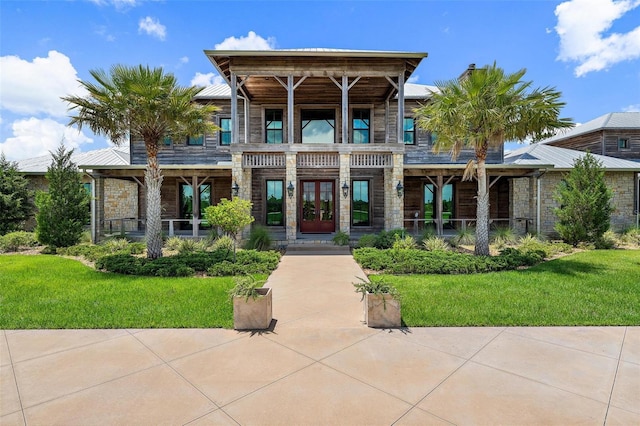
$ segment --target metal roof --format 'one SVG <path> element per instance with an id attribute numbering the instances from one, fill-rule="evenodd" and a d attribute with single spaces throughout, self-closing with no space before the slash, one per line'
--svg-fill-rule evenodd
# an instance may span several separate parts
<path id="1" fill-rule="evenodd" d="M 195 97 L 195 99 L 205 100 L 206 99 L 231 99 L 231 90 L 228 84 L 222 84 L 210 85 L 201 90 Z M 404 87 L 405 91 L 405 99 L 426 99 L 430 97 L 433 92 L 437 92 L 438 88 L 435 86 L 411 83 L 405 83 Z"/>
<path id="2" fill-rule="evenodd" d="M 310 56 L 356 57 L 385 58 L 417 58 L 422 59 L 429 55 L 425 52 L 386 51 L 372 50 L 358 50 L 327 48 L 302 48 L 298 49 L 281 49 L 259 50 L 203 50 L 207 56 L 224 56 L 228 57 L 239 56 L 252 56 L 256 57 L 261 56 L 266 57 L 289 56 L 297 56 L 301 57 Z"/>
<path id="3" fill-rule="evenodd" d="M 71 161 L 77 165 L 88 165 L 105 166 L 109 167 L 114 166 L 125 166 L 130 164 L 130 155 L 128 145 L 121 147 L 113 147 L 90 151 L 74 153 L 71 157 Z M 31 174 L 42 174 L 46 173 L 48 168 L 51 164 L 52 158 L 50 153 L 49 155 L 41 156 L 17 161 L 18 165 L 18 170 L 24 173 Z"/>
<path id="4" fill-rule="evenodd" d="M 553 165 L 553 169 L 564 170 L 568 170 L 573 169 L 575 160 L 585 155 L 586 152 L 537 143 L 529 145 L 514 151 L 505 154 L 504 158 L 504 162 L 509 164 L 528 165 Z M 609 171 L 640 171 L 640 162 L 633 161 L 606 156 L 591 154 L 601 163 L 603 168 Z"/>
<path id="5" fill-rule="evenodd" d="M 601 116 L 578 126 L 565 130 L 554 136 L 539 142 L 539 144 L 551 144 L 556 142 L 592 132 L 608 129 L 640 129 L 640 112 L 613 112 Z"/>

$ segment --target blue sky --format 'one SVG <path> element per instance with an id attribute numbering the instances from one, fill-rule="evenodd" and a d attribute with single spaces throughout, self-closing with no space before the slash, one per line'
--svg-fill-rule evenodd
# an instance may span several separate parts
<path id="1" fill-rule="evenodd" d="M 614 111 L 640 111 L 640 0 L 494 1 L 259 1 L 191 1 L 91 0 L 19 1 L 3 0 L 0 4 L 0 150 L 13 160 L 46 154 L 64 140 L 66 145 L 80 151 L 104 148 L 109 143 L 84 128 L 82 133 L 67 127 L 66 105 L 58 98 L 78 91 L 76 79 L 89 79 L 89 69 L 107 68 L 114 64 L 161 66 L 175 74 L 182 85 L 215 83 L 221 81 L 203 53 L 203 49 L 245 49 L 322 47 L 334 48 L 413 51 L 429 53 L 414 74 L 413 82 L 428 84 L 457 77 L 471 62 L 480 66 L 495 61 L 508 72 L 527 68 L 525 79 L 534 81 L 534 86 L 553 86 L 562 91 L 566 106 L 562 113 L 580 123 Z"/>

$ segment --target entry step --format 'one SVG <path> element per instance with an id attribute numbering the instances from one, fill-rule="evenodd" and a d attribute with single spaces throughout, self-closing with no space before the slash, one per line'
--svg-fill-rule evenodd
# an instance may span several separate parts
<path id="1" fill-rule="evenodd" d="M 330 255 L 351 254 L 349 246 L 339 246 L 332 243 L 313 243 L 309 242 L 299 243 L 298 242 L 289 244 L 286 248 L 286 254 L 290 255 L 294 254 L 301 255 L 316 255 L 325 254 Z"/>

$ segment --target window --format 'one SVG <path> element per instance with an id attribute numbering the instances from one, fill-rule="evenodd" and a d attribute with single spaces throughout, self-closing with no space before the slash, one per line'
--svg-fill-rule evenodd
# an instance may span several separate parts
<path id="1" fill-rule="evenodd" d="M 284 208 L 283 185 L 283 181 L 279 180 L 266 180 L 266 226 L 284 226 Z"/>
<path id="2" fill-rule="evenodd" d="M 407 144 L 415 144 L 415 126 L 414 119 L 412 118 L 408 118 L 404 117 L 404 123 L 403 127 L 404 131 L 404 143 Z"/>
<path id="3" fill-rule="evenodd" d="M 629 149 L 630 147 L 628 138 L 618 138 L 618 149 Z"/>
<path id="4" fill-rule="evenodd" d="M 267 144 L 283 144 L 283 109 L 265 109 L 265 139 Z"/>
<path id="5" fill-rule="evenodd" d="M 180 218 L 185 219 L 193 219 L 193 189 L 191 185 L 185 183 L 181 183 L 179 188 Z M 211 184 L 200 184 L 198 192 L 198 199 L 200 207 L 198 216 L 201 220 L 203 218 L 205 209 L 211 205 L 212 198 L 211 195 Z M 181 226 L 182 229 L 192 229 L 192 225 L 184 222 Z"/>
<path id="6" fill-rule="evenodd" d="M 354 180 L 352 183 L 352 226 L 371 226 L 370 216 L 369 181 L 365 180 Z"/>
<path id="7" fill-rule="evenodd" d="M 365 144 L 370 143 L 370 109 L 354 109 L 352 112 L 352 129 L 353 133 L 352 142 L 355 144 Z"/>
<path id="8" fill-rule="evenodd" d="M 436 132 L 429 132 L 429 144 L 431 145 L 435 144 L 437 140 L 437 136 Z"/>
<path id="9" fill-rule="evenodd" d="M 199 135 L 201 136 L 188 136 L 186 142 L 187 145 L 194 146 L 200 146 L 204 145 L 204 135 Z"/>
<path id="10" fill-rule="evenodd" d="M 219 118 L 219 125 L 220 129 L 219 134 L 219 141 L 220 145 L 231 145 L 231 118 Z"/>
<path id="11" fill-rule="evenodd" d="M 442 215 L 443 225 L 452 225 L 451 219 L 454 219 L 454 189 L 453 184 L 445 184 L 442 190 Z M 424 189 L 424 217 L 427 224 L 432 223 L 433 220 L 437 219 L 437 213 L 435 193 L 435 188 L 433 184 L 425 184 Z"/>
<path id="12" fill-rule="evenodd" d="M 171 137 L 167 136 L 166 135 L 163 139 L 163 145 L 168 146 L 170 146 L 172 144 L 172 140 Z"/>
<path id="13" fill-rule="evenodd" d="M 302 110 L 301 113 L 302 143 L 334 143 L 335 139 L 335 110 L 325 109 L 327 110 Z"/>

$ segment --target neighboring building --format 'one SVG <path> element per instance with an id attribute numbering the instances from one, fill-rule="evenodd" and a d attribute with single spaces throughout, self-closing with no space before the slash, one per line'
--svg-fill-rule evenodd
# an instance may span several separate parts
<path id="1" fill-rule="evenodd" d="M 88 191 L 93 195 L 92 204 L 99 202 L 103 207 L 107 218 L 138 218 L 139 214 L 138 207 L 139 189 L 137 184 L 129 180 L 113 179 L 104 179 L 103 183 L 104 189 L 104 196 L 100 199 L 96 198 L 93 189 L 91 170 L 83 170 L 83 182 Z M 94 151 L 74 153 L 71 157 L 71 161 L 77 165 L 82 164 L 98 164 L 102 167 L 121 167 L 129 164 L 129 147 L 113 147 Z M 18 169 L 26 176 L 30 183 L 30 190 L 47 190 L 48 184 L 45 175 L 52 162 L 51 154 L 17 161 Z M 31 218 L 26 225 L 27 230 L 35 228 L 35 219 Z M 107 233 L 109 227 L 118 226 L 119 231 L 120 223 L 107 224 Z M 129 230 L 133 230 L 132 224 L 128 224 Z"/>
<path id="2" fill-rule="evenodd" d="M 234 51 L 213 50 L 204 52 L 228 84 L 208 87 L 198 94 L 195 101 L 214 104 L 221 109 L 212 119 L 221 130 L 199 137 L 190 137 L 183 141 L 164 140 L 158 155 L 164 177 L 162 191 L 163 221 L 167 234 L 182 231 L 194 236 L 201 235 L 203 210 L 223 198 L 240 197 L 252 201 L 256 223 L 267 226 L 278 244 L 290 244 L 302 239 L 327 239 L 314 236 L 342 231 L 354 236 L 402 227 L 420 233 L 425 226 L 433 226 L 439 232 L 475 224 L 477 183 L 462 181 L 463 169 L 474 154 L 472 149 L 464 150 L 454 162 L 448 153 L 435 154 L 432 150 L 434 135 L 416 128 L 412 110 L 429 98 L 435 87 L 406 83 L 426 53 L 311 49 L 298 50 Z M 122 223 L 143 232 L 145 211 L 144 171 L 147 159 L 143 141 L 133 136 L 130 145 L 130 163 L 113 165 L 90 160 L 77 163 L 95 179 L 94 234 L 114 232 L 114 224 Z M 522 189 L 554 166 L 552 162 L 503 161 L 504 151 L 501 147 L 490 150 L 487 160 L 490 188 L 490 216 L 492 223 L 536 231 L 546 219 L 530 207 L 537 199 L 536 193 Z M 109 181 L 127 182 L 131 193 L 137 193 L 136 212 L 115 212 L 109 208 Z M 620 221 L 631 220 L 634 212 L 625 210 Z"/>
<path id="3" fill-rule="evenodd" d="M 557 186 L 568 172 L 572 169 L 576 160 L 585 154 L 583 152 L 539 143 L 526 146 L 506 154 L 504 160 L 506 164 L 529 165 L 537 165 L 541 168 L 537 174 L 528 178 L 513 179 L 512 183 L 518 199 L 514 201 L 514 209 L 513 214 L 517 217 L 528 217 L 537 218 L 532 222 L 540 224 L 536 231 L 549 235 L 555 232 L 554 227 L 557 220 L 553 210 L 560 206 L 554 199 L 554 193 Z M 605 181 L 607 185 L 613 192 L 612 202 L 614 209 L 611 215 L 611 227 L 616 230 L 622 230 L 637 223 L 637 218 L 640 178 L 640 163 L 612 157 L 593 154 L 596 159 L 601 163 L 605 173 Z M 525 231 L 520 224 L 518 231 Z"/>
<path id="4" fill-rule="evenodd" d="M 606 114 L 583 124 L 570 129 L 539 143 L 583 151 L 590 151 L 591 153 L 632 160 L 640 161 L 640 112 L 616 112 Z"/>

